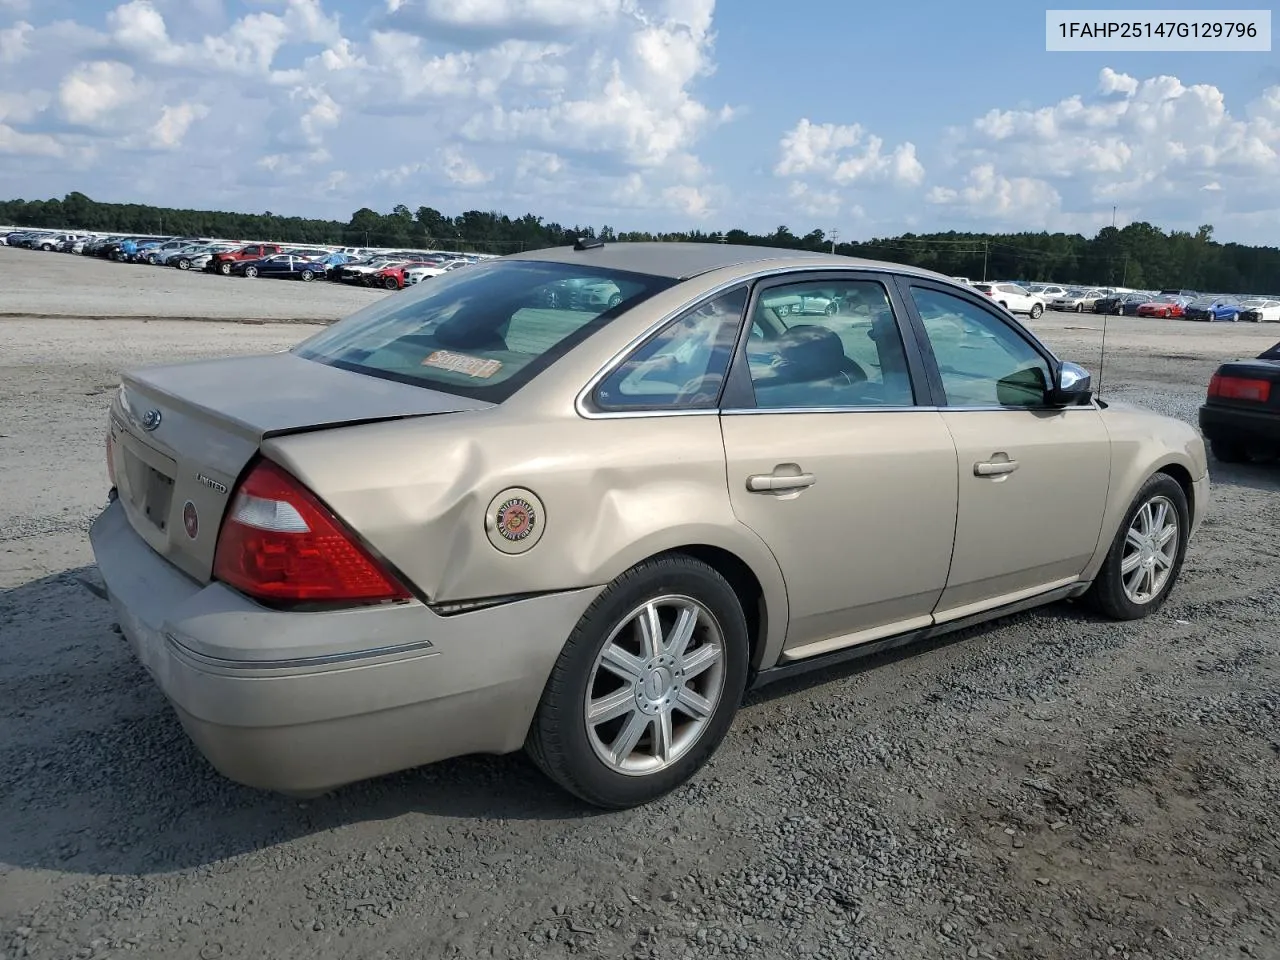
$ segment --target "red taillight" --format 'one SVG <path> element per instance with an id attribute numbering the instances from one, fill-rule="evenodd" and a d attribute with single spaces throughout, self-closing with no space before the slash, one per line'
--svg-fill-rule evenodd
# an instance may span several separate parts
<path id="1" fill-rule="evenodd" d="M 1265 380 L 1226 376 L 1215 372 L 1210 381 L 1208 392 L 1209 397 L 1265 403 L 1270 399 L 1271 383 Z"/>
<path id="2" fill-rule="evenodd" d="M 254 598 L 270 601 L 298 601 L 344 603 L 367 603 L 410 599 L 409 591 L 364 548 L 345 525 L 295 478 L 273 462 L 260 461 L 238 486 L 218 537 L 212 576 Z"/>

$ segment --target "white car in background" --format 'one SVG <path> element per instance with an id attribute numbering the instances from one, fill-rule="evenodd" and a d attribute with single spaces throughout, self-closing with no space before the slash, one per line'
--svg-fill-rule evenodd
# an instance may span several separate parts
<path id="1" fill-rule="evenodd" d="M 406 286 L 416 284 L 424 280 L 470 265 L 471 261 L 465 260 L 456 260 L 445 263 L 439 264 L 423 263 L 405 269 L 405 282 Z"/>
<path id="2" fill-rule="evenodd" d="M 1044 298 L 1039 293 L 1034 293 L 1019 285 L 1006 282 L 983 283 L 973 283 L 974 289 L 988 296 L 1011 313 L 1024 313 L 1037 320 L 1043 313 L 1046 307 Z"/>
<path id="3" fill-rule="evenodd" d="M 1034 284 L 1027 287 L 1029 292 L 1039 294 L 1048 303 L 1057 298 L 1063 296 L 1067 293 L 1067 288 L 1060 285 L 1052 284 Z"/>
<path id="4" fill-rule="evenodd" d="M 1242 309 L 1240 315 L 1241 320 L 1256 322 L 1280 322 L 1280 300 L 1267 298 L 1251 298 L 1244 300 L 1241 304 Z"/>

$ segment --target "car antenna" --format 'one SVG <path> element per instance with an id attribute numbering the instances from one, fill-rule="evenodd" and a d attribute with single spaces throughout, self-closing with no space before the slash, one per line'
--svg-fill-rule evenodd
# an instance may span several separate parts
<path id="1" fill-rule="evenodd" d="M 1103 315 L 1101 347 L 1098 371 L 1098 385 L 1094 393 L 1096 399 L 1101 400 L 1103 380 L 1105 359 L 1105 349 L 1108 320 L 1110 313 L 1108 309 Z"/>

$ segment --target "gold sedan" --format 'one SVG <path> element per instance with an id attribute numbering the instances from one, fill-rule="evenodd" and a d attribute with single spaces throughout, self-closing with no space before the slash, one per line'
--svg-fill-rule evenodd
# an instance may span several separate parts
<path id="1" fill-rule="evenodd" d="M 111 502 L 90 531 L 94 552 L 125 634 L 200 750 L 231 779 L 299 795 L 462 754 L 526 749 L 553 780 L 592 804 L 619 808 L 647 802 L 691 778 L 720 744 L 747 687 L 1055 600 L 1082 598 L 1110 617 L 1132 619 L 1155 612 L 1170 593 L 1210 493 L 1201 437 L 1181 421 L 1093 398 L 1087 372 L 1058 358 L 990 299 L 941 275 L 893 264 L 749 246 L 583 242 L 479 263 L 380 301 L 285 352 L 128 372 L 111 407 L 107 444 Z M 794 303 L 821 302 L 836 308 L 796 312 Z"/>

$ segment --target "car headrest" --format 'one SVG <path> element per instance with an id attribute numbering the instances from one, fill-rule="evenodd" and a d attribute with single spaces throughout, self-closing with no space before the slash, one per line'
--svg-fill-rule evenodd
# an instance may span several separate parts
<path id="1" fill-rule="evenodd" d="M 777 350 L 779 361 L 775 367 L 775 377 L 777 381 L 791 383 L 821 380 L 836 376 L 841 372 L 842 362 L 845 356 L 842 341 L 836 333 L 822 326 L 805 324 L 791 327 L 778 339 Z"/>
<path id="2" fill-rule="evenodd" d="M 507 345 L 504 339 L 497 331 L 473 321 L 466 312 L 460 312 L 439 325 L 434 332 L 436 342 L 447 348 L 505 350 Z"/>

